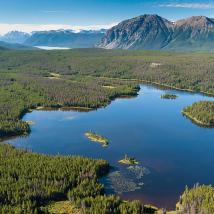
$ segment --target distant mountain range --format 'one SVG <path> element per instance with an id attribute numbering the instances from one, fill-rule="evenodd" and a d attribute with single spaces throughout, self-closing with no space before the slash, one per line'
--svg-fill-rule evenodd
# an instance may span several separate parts
<path id="1" fill-rule="evenodd" d="M 56 46 L 60 47 L 79 48 L 89 48 L 94 47 L 96 43 L 97 43 L 101 40 L 104 35 L 105 31 L 104 30 L 94 31 L 81 31 L 77 33 L 71 30 L 51 30 L 53 31 L 48 31 L 34 32 L 24 43 L 24 44 L 34 46 Z"/>
<path id="2" fill-rule="evenodd" d="M 97 47 L 109 49 L 135 49 L 133 50 L 141 49 L 164 50 L 179 50 L 183 51 L 190 50 L 214 50 L 214 19 L 202 16 L 198 16 L 192 17 L 174 22 L 168 20 L 157 15 L 143 15 L 138 17 L 127 20 L 120 23 L 107 31 L 103 39 L 98 43 Z"/>
<path id="3" fill-rule="evenodd" d="M 25 42 L 30 36 L 30 34 L 22 32 L 16 31 L 12 31 L 10 32 L 9 32 L 3 36 L 1 38 L 0 36 L 0 41 L 6 42 L 9 43 L 14 43 L 21 44 Z"/>
<path id="4" fill-rule="evenodd" d="M 46 46 L 59 47 L 80 48 L 89 48 L 94 47 L 103 37 L 106 32 L 105 28 L 100 30 L 84 30 L 77 32 L 75 32 L 71 30 L 61 30 L 41 31 L 33 32 L 29 34 L 23 32 L 13 31 L 8 33 L 0 38 L 0 41 L 2 41 L 10 43 L 17 43 L 29 46 Z"/>
<path id="5" fill-rule="evenodd" d="M 7 42 L 1 47 L 5 48 L 10 43 L 16 43 L 16 48 L 21 44 L 20 48 L 28 49 L 31 46 L 67 47 L 70 48 L 89 48 L 96 47 L 110 49 L 131 49 L 136 50 L 140 49 L 155 50 L 176 50 L 180 51 L 209 50 L 214 50 L 214 19 L 203 16 L 196 16 L 174 22 L 168 20 L 157 15 L 142 15 L 122 22 L 108 30 L 103 29 L 99 30 L 83 30 L 75 33 L 73 30 L 61 30 L 41 31 L 33 32 L 29 34 L 23 32 L 13 31 L 8 33 L 0 38 L 0 41 Z"/>

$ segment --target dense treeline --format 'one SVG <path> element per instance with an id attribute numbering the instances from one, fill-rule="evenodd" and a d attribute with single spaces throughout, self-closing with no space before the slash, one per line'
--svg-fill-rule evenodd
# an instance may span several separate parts
<path id="1" fill-rule="evenodd" d="M 126 81 L 102 80 L 97 80 L 93 78 L 88 78 L 87 81 L 81 77 L 77 80 L 62 79 L 51 79 L 47 77 L 43 78 L 32 75 L 19 75 L 15 74 L 16 78 L 11 78 L 3 76 L 0 80 L 1 87 L 0 90 L 0 137 L 17 135 L 22 134 L 26 134 L 30 131 L 28 124 L 20 120 L 23 114 L 32 108 L 35 108 L 39 106 L 54 107 L 79 107 L 96 108 L 107 105 L 110 101 L 116 97 L 126 95 L 136 95 L 139 89 L 136 83 L 130 83 Z M 111 84 L 110 88 L 104 86 Z"/>
<path id="2" fill-rule="evenodd" d="M 125 202 L 121 201 L 118 197 L 112 196 L 104 196 L 100 195 L 102 196 L 98 196 L 95 198 L 89 197 L 84 199 L 82 202 L 82 207 L 83 213 L 90 214 L 141 214 L 145 213 L 151 214 L 149 213 L 154 213 L 154 210 L 152 209 L 148 209 L 146 213 L 145 210 L 146 211 L 140 203 L 139 201 Z"/>
<path id="3" fill-rule="evenodd" d="M 0 213 L 5 214 L 24 213 L 28 214 L 33 213 L 39 213 L 39 207 L 52 200 L 58 200 L 66 198 L 68 191 L 78 188 L 79 193 L 83 198 L 85 190 L 80 188 L 79 185 L 84 186 L 86 181 L 88 185 L 84 188 L 92 189 L 98 193 L 102 186 L 97 183 L 97 178 L 107 173 L 109 168 L 108 162 L 101 160 L 95 160 L 79 157 L 48 156 L 15 149 L 11 146 L 7 145 L 0 145 Z M 92 179 L 92 183 L 88 181 Z"/>
<path id="4" fill-rule="evenodd" d="M 121 198 L 114 196 L 107 196 L 103 194 L 104 192 L 103 186 L 94 181 L 87 179 L 86 179 L 77 187 L 68 192 L 68 198 L 71 202 L 73 204 L 85 213 L 92 214 L 106 214 L 110 213 L 119 214 L 132 214 L 154 213 L 155 209 L 144 206 L 138 201 L 125 202 L 119 199 Z"/>
<path id="5" fill-rule="evenodd" d="M 185 115 L 200 125 L 209 126 L 214 126 L 214 101 L 202 101 L 195 103 L 191 106 L 189 106 L 183 109 L 183 111 L 184 115 Z"/>
<path id="6" fill-rule="evenodd" d="M 151 51 L 134 51 L 112 50 L 90 49 L 82 49 L 78 50 L 56 51 L 31 51 L 16 52 L 0 51 L 0 72 L 15 72 L 28 73 L 45 76 L 52 72 L 54 72 L 65 75 L 87 75 L 112 77 L 115 78 L 134 78 L 161 83 L 180 88 L 208 92 L 214 94 L 214 88 L 213 84 L 214 80 L 213 74 L 214 60 L 212 53 L 180 53 Z"/>
<path id="7" fill-rule="evenodd" d="M 38 154 L 27 151 L 16 149 L 10 145 L 0 144 L 0 213 L 5 214 L 24 214 L 49 213 L 49 203 L 66 200 L 68 200 L 72 207 L 81 212 L 79 213 L 94 214 L 150 214 L 155 213 L 159 210 L 151 206 L 142 205 L 139 201 L 122 201 L 118 196 L 105 196 L 103 186 L 98 182 L 98 178 L 106 174 L 109 170 L 109 166 L 107 162 L 103 160 L 94 160 L 77 156 L 54 156 Z M 214 187 L 202 185 L 202 186 L 197 185 L 190 189 L 186 188 L 177 205 L 177 213 L 186 214 L 190 214 L 194 213 L 201 214 L 210 214 L 214 213 Z"/>
<path id="8" fill-rule="evenodd" d="M 202 185 L 201 186 L 197 185 L 192 188 L 193 189 L 186 188 L 186 189 L 182 195 L 179 202 L 178 201 L 177 207 L 178 213 L 193 214 L 191 213 L 202 214 L 213 214 L 214 212 L 214 187 L 210 186 Z"/>
<path id="9" fill-rule="evenodd" d="M 33 153 L 28 151 L 19 150 L 9 145 L 0 144 L 0 213 L 3 214 L 21 214 L 50 213 L 46 206 L 49 202 L 65 200 L 69 199 L 71 204 L 85 213 L 96 214 L 94 213 L 105 214 L 111 213 L 120 214 L 131 214 L 152 213 L 155 211 L 150 208 L 144 208 L 138 201 L 129 202 L 125 202 L 114 196 L 108 196 L 104 195 L 104 186 L 98 183 L 98 178 L 106 174 L 109 170 L 109 166 L 107 162 L 102 160 L 95 160 L 74 156 L 51 156 Z"/>
<path id="10" fill-rule="evenodd" d="M 0 51 L 0 133 L 0 137 L 22 134 L 26 134 L 30 131 L 28 125 L 20 120 L 23 115 L 27 110 L 38 106 L 57 107 L 64 106 L 68 107 L 72 106 L 77 107 L 97 108 L 102 106 L 106 106 L 111 100 L 119 96 L 128 95 L 136 95 L 139 89 L 136 81 L 145 81 L 168 85 L 174 87 L 196 91 L 203 91 L 214 95 L 214 77 L 213 72 L 214 62 L 212 54 L 206 53 L 176 53 L 152 51 L 133 51 L 90 49 L 84 49 L 80 50 L 48 51 Z"/>

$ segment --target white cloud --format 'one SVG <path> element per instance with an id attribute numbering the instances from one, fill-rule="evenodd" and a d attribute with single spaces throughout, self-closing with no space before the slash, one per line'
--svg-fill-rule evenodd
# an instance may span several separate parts
<path id="1" fill-rule="evenodd" d="M 77 31 L 77 32 L 81 30 L 95 30 L 104 29 L 108 29 L 117 24 L 117 23 L 106 24 L 100 25 L 94 25 L 80 26 L 82 25 L 77 26 L 58 24 L 46 24 L 42 25 L 30 24 L 16 24 L 0 23 L 0 35 L 2 35 L 10 31 L 15 31 L 13 30 L 21 31 L 25 32 L 30 33 L 33 31 L 46 31 L 50 30 L 67 29 L 71 29 Z"/>
<path id="2" fill-rule="evenodd" d="M 163 7 L 179 8 L 183 8 L 198 9 L 214 9 L 214 3 L 171 3 L 169 4 L 161 4 L 158 6 Z"/>

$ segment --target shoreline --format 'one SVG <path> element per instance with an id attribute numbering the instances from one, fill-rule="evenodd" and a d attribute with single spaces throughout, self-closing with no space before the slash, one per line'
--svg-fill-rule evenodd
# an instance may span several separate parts
<path id="1" fill-rule="evenodd" d="M 195 124 L 206 128 L 213 128 L 214 127 L 214 123 L 212 126 L 212 124 L 208 124 L 204 123 L 191 115 L 191 114 L 186 113 L 183 109 L 182 111 L 181 111 L 184 116 L 189 119 Z"/>
<path id="2" fill-rule="evenodd" d="M 214 97 L 214 93 L 212 93 L 204 91 L 197 91 L 190 89 L 185 88 L 181 88 L 174 86 L 163 83 L 161 83 L 153 81 L 143 79 L 139 79 L 131 78 L 132 79 L 120 78 L 104 77 L 99 77 L 87 75 L 82 75 L 85 76 L 90 77 L 94 77 L 102 79 L 103 78 L 114 80 L 131 81 L 132 81 L 136 82 L 140 84 L 142 83 L 142 84 L 146 83 L 151 85 L 154 86 L 158 86 L 167 88 L 172 89 L 174 89 L 178 91 L 190 92 L 191 93 L 201 94 L 209 96 Z"/>
<path id="3" fill-rule="evenodd" d="M 170 89 L 174 89 L 178 91 L 181 91 L 193 93 L 205 95 L 209 96 L 214 97 L 214 94 L 212 93 L 201 91 L 197 91 L 199 92 L 189 89 L 184 89 L 169 85 L 161 83 L 155 82 L 144 80 L 141 81 L 144 83 L 148 83 L 152 85 L 165 87 Z"/>
<path id="4" fill-rule="evenodd" d="M 33 111 L 34 110 L 63 110 L 61 111 L 72 110 L 82 112 L 96 111 L 98 109 L 104 108 L 112 103 L 114 100 L 122 98 L 134 98 L 138 96 L 138 92 L 140 91 L 140 84 L 148 84 L 152 86 L 158 86 L 176 90 L 178 91 L 182 91 L 192 93 L 200 94 L 209 96 L 214 97 L 214 94 L 207 92 L 200 91 L 198 92 L 195 91 L 190 89 L 185 89 L 179 88 L 169 85 L 145 80 L 135 79 L 130 79 L 114 78 L 102 77 L 98 77 L 101 78 L 114 79 L 128 81 L 134 81 L 139 83 L 139 88 L 133 94 L 127 95 L 122 94 L 114 97 L 110 97 L 110 102 L 105 105 L 94 107 L 95 108 L 72 106 L 61 106 L 57 107 L 45 106 L 33 106 L 23 110 L 20 115 L 19 119 L 23 122 L 22 118 L 26 115 L 25 114 Z M 2 138 L 0 138 L 0 141 L 3 142 L 12 137 L 18 137 L 30 135 L 31 131 L 30 129 L 28 133 L 17 134 L 19 135 L 14 134 L 2 136 Z M 207 126 L 210 127 L 210 125 L 204 124 L 196 119 L 186 115 L 182 110 L 182 113 L 188 117 L 188 118 L 193 120 L 196 123 L 203 126 Z"/>
<path id="5" fill-rule="evenodd" d="M 30 109 L 31 111 L 33 110 L 37 110 L 52 111 L 56 110 L 56 111 L 60 110 L 61 111 L 73 111 L 71 110 L 75 111 L 84 112 L 88 112 L 94 110 L 95 110 L 95 109 L 87 107 L 83 107 L 71 106 L 53 107 L 44 106 L 40 106 L 35 108 Z"/>
<path id="6" fill-rule="evenodd" d="M 41 109 L 41 107 L 40 107 L 40 110 L 43 110 L 43 109 Z M 91 109 L 91 110 L 96 110 L 96 109 Z M 76 110 L 78 107 L 75 107 Z M 116 98 L 117 100 L 118 98 Z M 59 109 L 61 109 L 60 107 Z M 99 107 L 102 108 L 102 107 Z M 104 107 L 105 107 L 105 106 Z M 72 107 L 71 107 L 72 108 Z M 45 110 L 45 109 L 44 110 Z"/>

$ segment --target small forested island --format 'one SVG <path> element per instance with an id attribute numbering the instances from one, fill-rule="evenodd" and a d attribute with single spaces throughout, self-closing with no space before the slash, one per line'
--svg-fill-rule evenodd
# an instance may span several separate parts
<path id="1" fill-rule="evenodd" d="M 102 144 L 103 147 L 107 147 L 109 143 L 108 139 L 102 136 L 91 131 L 87 132 L 86 131 L 85 135 L 88 139 L 94 142 L 98 142 L 98 143 Z"/>
<path id="2" fill-rule="evenodd" d="M 183 109 L 182 113 L 189 118 L 195 123 L 203 126 L 214 127 L 214 101 L 202 101 L 194 103 L 192 106 L 189 106 Z"/>
<path id="3" fill-rule="evenodd" d="M 122 164 L 133 165 L 139 164 L 139 163 L 136 159 L 132 157 L 128 157 L 128 156 L 126 153 L 124 159 L 119 160 L 118 162 Z"/>
<path id="4" fill-rule="evenodd" d="M 161 98 L 164 99 L 176 99 L 179 97 L 177 95 L 173 94 L 165 94 L 161 95 Z"/>

